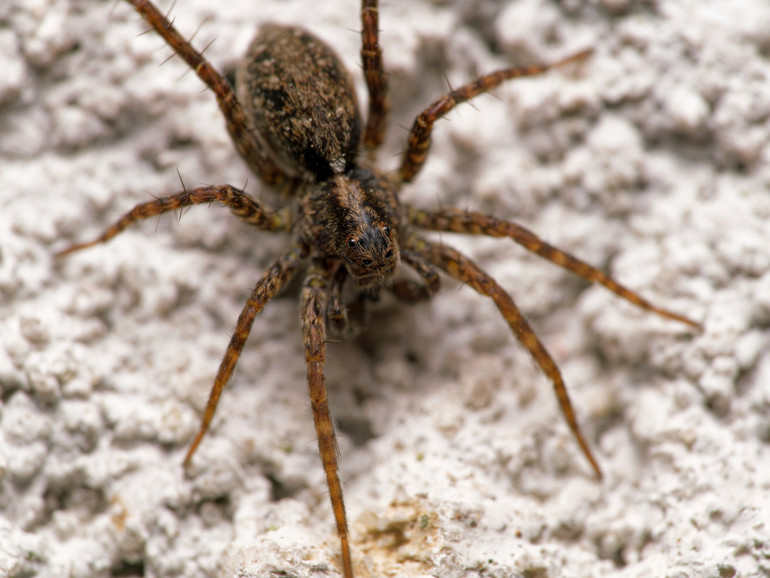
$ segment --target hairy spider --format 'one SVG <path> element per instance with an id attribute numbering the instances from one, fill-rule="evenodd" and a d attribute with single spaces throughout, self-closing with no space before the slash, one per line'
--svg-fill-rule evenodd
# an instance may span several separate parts
<path id="1" fill-rule="evenodd" d="M 94 241 L 74 245 L 59 252 L 59 257 L 111 239 L 137 221 L 196 204 L 218 202 L 230 208 L 242 220 L 266 231 L 290 233 L 292 244 L 259 279 L 241 313 L 214 382 L 199 430 L 185 457 L 186 466 L 209 428 L 222 392 L 232 374 L 257 314 L 294 276 L 304 271 L 300 315 L 313 419 L 341 546 L 343 575 L 353 577 L 346 515 L 338 469 L 338 452 L 324 378 L 327 322 L 338 332 L 349 326 L 344 288 L 352 285 L 356 306 L 375 298 L 385 289 L 407 303 L 427 299 L 438 290 L 440 271 L 492 299 L 515 335 L 553 384 L 561 409 L 580 448 L 599 479 L 602 473 L 580 430 L 559 368 L 506 292 L 474 262 L 451 247 L 420 236 L 419 229 L 508 238 L 532 252 L 592 282 L 596 282 L 638 307 L 698 329 L 699 325 L 688 318 L 657 307 L 584 262 L 552 246 L 519 225 L 474 212 L 450 208 L 430 212 L 399 201 L 401 186 L 414 180 L 427 160 L 433 124 L 456 106 L 515 77 L 530 76 L 586 58 L 591 50 L 584 50 L 549 65 L 502 69 L 482 76 L 434 101 L 415 119 L 399 169 L 387 174 L 375 168 L 376 151 L 384 139 L 389 102 L 378 29 L 377 0 L 362 0 L 362 59 L 369 99 L 365 125 L 362 121 L 351 78 L 336 55 L 329 47 L 304 29 L 272 24 L 261 28 L 236 72 L 237 94 L 223 75 L 186 41 L 149 0 L 127 0 L 215 94 L 236 148 L 261 181 L 288 195 L 291 202 L 277 210 L 265 206 L 240 189 L 229 185 L 199 187 L 135 206 Z M 400 266 L 411 267 L 421 281 L 405 280 L 393 276 Z"/>

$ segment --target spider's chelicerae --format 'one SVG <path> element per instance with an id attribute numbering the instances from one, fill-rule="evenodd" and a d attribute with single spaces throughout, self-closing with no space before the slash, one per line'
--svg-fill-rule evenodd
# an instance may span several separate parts
<path id="1" fill-rule="evenodd" d="M 508 294 L 474 262 L 446 244 L 426 239 L 419 230 L 452 232 L 512 239 L 528 250 L 592 282 L 596 282 L 638 307 L 698 329 L 695 321 L 653 305 L 588 264 L 548 244 L 519 225 L 474 212 L 449 208 L 430 212 L 399 201 L 401 185 L 414 181 L 428 157 L 433 124 L 456 106 L 513 78 L 534 75 L 587 57 L 588 49 L 549 65 L 498 70 L 451 91 L 430 104 L 413 123 L 399 169 L 387 174 L 375 167 L 375 155 L 384 138 L 388 109 L 387 78 L 379 45 L 377 0 L 362 0 L 362 59 L 369 99 L 365 123 L 361 116 L 351 78 L 332 49 L 302 28 L 266 24 L 255 37 L 236 74 L 236 89 L 185 40 L 149 0 L 127 0 L 215 94 L 230 134 L 241 156 L 264 183 L 288 195 L 292 201 L 280 209 L 267 207 L 233 185 L 201 186 L 136 206 L 94 241 L 71 246 L 58 254 L 63 255 L 107 241 L 137 221 L 196 204 L 219 202 L 230 208 L 240 219 L 263 230 L 289 234 L 291 244 L 256 284 L 240 316 L 213 385 L 199 431 L 184 460 L 188 464 L 211 423 L 220 396 L 233 371 L 257 314 L 296 274 L 305 275 L 299 306 L 313 418 L 341 545 L 344 577 L 353 577 L 345 508 L 338 470 L 338 454 L 324 379 L 327 324 L 340 333 L 348 327 L 347 306 L 373 300 L 385 289 L 408 303 L 427 299 L 438 290 L 440 271 L 491 298 L 515 335 L 552 382 L 563 414 L 577 442 L 598 477 L 602 473 L 580 430 L 559 369 Z M 398 267 L 412 268 L 420 281 L 396 278 Z M 353 301 L 343 296 L 347 285 L 352 287 Z"/>

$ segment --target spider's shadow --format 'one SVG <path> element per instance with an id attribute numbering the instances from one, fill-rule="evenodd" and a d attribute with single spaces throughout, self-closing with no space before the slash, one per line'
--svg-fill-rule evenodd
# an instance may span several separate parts
<path id="1" fill-rule="evenodd" d="M 412 384 L 423 382 L 419 375 L 427 369 L 411 338 L 406 336 L 418 335 L 414 308 L 426 308 L 428 304 L 407 305 L 386 294 L 379 303 L 366 303 L 365 311 L 361 318 L 355 321 L 360 324 L 355 335 L 347 337 L 332 336 L 328 343 L 327 380 L 336 423 L 340 432 L 348 436 L 354 445 L 362 446 L 378 435 L 371 415 L 371 411 L 390 411 L 388 399 L 396 395 L 422 395 L 426 392 L 418 387 L 405 388 L 396 383 L 389 383 L 382 375 L 389 373 L 384 368 L 390 363 L 406 366 Z"/>

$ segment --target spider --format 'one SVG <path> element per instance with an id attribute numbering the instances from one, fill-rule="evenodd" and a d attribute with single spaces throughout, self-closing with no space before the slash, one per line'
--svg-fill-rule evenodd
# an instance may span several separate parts
<path id="1" fill-rule="evenodd" d="M 361 0 L 362 58 L 369 102 L 364 124 L 350 76 L 333 50 L 303 28 L 266 24 L 254 38 L 236 73 L 236 88 L 203 57 L 149 0 L 127 0 L 214 93 L 236 148 L 261 181 L 288 196 L 290 202 L 282 208 L 272 209 L 231 185 L 202 186 L 137 205 L 94 240 L 70 246 L 56 254 L 60 257 L 111 239 L 137 221 L 198 204 L 222 203 L 242 220 L 264 231 L 289 233 L 292 244 L 259 279 L 241 313 L 214 382 L 198 433 L 186 453 L 184 464 L 189 465 L 214 416 L 221 393 L 231 377 L 257 314 L 295 276 L 304 274 L 300 300 L 300 317 L 313 419 L 341 547 L 343 575 L 353 578 L 348 528 L 338 467 L 339 456 L 324 378 L 327 326 L 342 334 L 352 325 L 347 312 L 377 298 L 384 289 L 407 303 L 425 300 L 438 291 L 440 271 L 492 299 L 514 334 L 552 383 L 568 426 L 598 479 L 602 473 L 579 427 L 559 368 L 506 291 L 473 261 L 448 245 L 423 237 L 419 229 L 506 238 L 589 281 L 596 282 L 640 308 L 699 330 L 699 325 L 688 318 L 652 304 L 597 269 L 547 243 L 520 225 L 474 212 L 452 208 L 427 211 L 399 201 L 400 187 L 414 180 L 427 160 L 434 123 L 455 107 L 513 78 L 536 75 L 586 58 L 592 50 L 584 50 L 548 65 L 497 70 L 443 95 L 422 111 L 413 123 L 399 169 L 386 173 L 376 168 L 376 153 L 384 138 L 389 107 L 387 80 L 379 41 L 377 0 Z M 419 280 L 397 278 L 395 274 L 400 267 L 410 267 Z M 345 288 L 356 296 L 346 300 Z"/>

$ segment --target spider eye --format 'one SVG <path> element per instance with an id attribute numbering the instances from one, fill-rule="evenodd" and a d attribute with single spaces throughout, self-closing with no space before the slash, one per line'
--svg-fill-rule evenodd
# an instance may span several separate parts
<path id="1" fill-rule="evenodd" d="M 372 264 L 372 260 L 368 258 L 366 258 L 362 260 L 362 264 L 365 266 L 369 266 Z"/>
<path id="2" fill-rule="evenodd" d="M 383 232 L 387 235 L 389 236 L 391 231 L 390 227 L 386 225 L 383 228 Z"/>
<path id="3" fill-rule="evenodd" d="M 352 238 L 348 238 L 347 243 L 348 247 L 353 248 L 355 247 L 357 243 L 356 239 L 351 237 Z"/>

